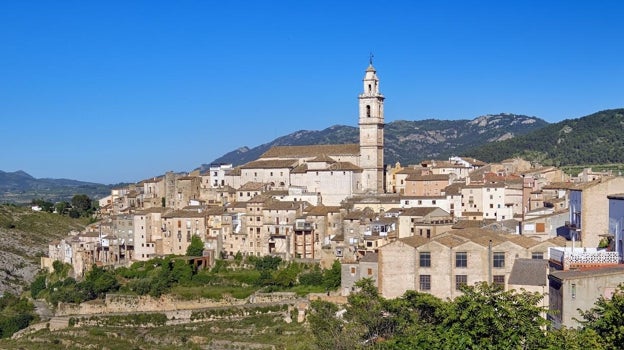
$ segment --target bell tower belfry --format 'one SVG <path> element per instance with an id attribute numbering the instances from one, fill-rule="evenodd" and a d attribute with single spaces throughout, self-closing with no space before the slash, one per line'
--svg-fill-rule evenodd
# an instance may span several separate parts
<path id="1" fill-rule="evenodd" d="M 384 110 L 383 106 L 385 97 L 379 91 L 379 81 L 372 63 L 372 56 L 371 54 L 370 64 L 366 70 L 363 82 L 364 91 L 359 96 L 359 120 L 360 142 L 360 166 L 363 170 L 362 177 L 362 192 L 379 194 L 384 192 L 384 163 L 383 158 L 384 136 Z"/>

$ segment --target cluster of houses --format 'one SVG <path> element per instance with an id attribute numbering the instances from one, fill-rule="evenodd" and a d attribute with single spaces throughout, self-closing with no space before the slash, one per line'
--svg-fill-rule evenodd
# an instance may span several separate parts
<path id="1" fill-rule="evenodd" d="M 216 259 L 231 259 L 237 256 L 279 256 L 286 260 L 317 262 L 328 268 L 337 258 L 342 264 L 342 296 L 351 293 L 357 280 L 372 277 L 384 298 L 400 297 L 407 289 L 430 293 L 441 298 L 453 298 L 461 293 L 461 286 L 485 280 L 509 289 L 523 288 L 549 294 L 543 302 L 553 310 L 549 315 L 556 325 L 576 326 L 577 308 L 588 309 L 599 296 L 610 296 L 624 279 L 623 251 L 624 209 L 624 177 L 587 170 L 572 179 L 555 167 L 541 167 L 518 158 L 491 165 L 464 157 L 424 161 L 419 164 L 383 166 L 383 96 L 379 90 L 379 80 L 372 64 L 366 69 L 359 101 L 360 144 L 272 147 L 256 160 L 236 167 L 229 164 L 212 164 L 208 170 L 181 174 L 172 172 L 111 191 L 111 195 L 100 200 L 100 221 L 49 245 L 49 256 L 42 259 L 42 266 L 49 268 L 55 260 L 71 264 L 77 277 L 83 276 L 94 263 L 103 266 L 121 266 L 170 254 L 184 255 L 194 236 L 204 242 L 204 262 L 209 265 Z"/>

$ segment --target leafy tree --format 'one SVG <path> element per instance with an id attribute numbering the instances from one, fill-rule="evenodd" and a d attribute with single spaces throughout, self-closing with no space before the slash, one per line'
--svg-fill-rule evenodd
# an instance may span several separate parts
<path id="1" fill-rule="evenodd" d="M 204 255 L 203 254 L 204 248 L 204 244 L 199 236 L 195 235 L 193 235 L 191 239 L 191 242 L 187 249 L 186 254 L 188 256 L 195 256 L 195 257 Z"/>
<path id="2" fill-rule="evenodd" d="M 48 212 L 52 212 L 53 210 L 54 204 L 51 202 L 41 199 L 33 199 L 31 202 L 32 205 L 39 206 L 42 210 L 43 211 Z"/>
<path id="3" fill-rule="evenodd" d="M 611 298 L 607 299 L 601 296 L 596 302 L 594 307 L 586 311 L 579 311 L 584 320 L 581 322 L 585 328 L 593 331 L 599 336 L 602 341 L 603 346 L 607 349 L 619 349 L 624 343 L 624 286 L 620 285 Z"/>
<path id="4" fill-rule="evenodd" d="M 91 210 L 91 200 L 87 195 L 83 194 L 77 194 L 72 197 L 71 203 L 73 208 L 77 210 L 81 213 L 86 213 L 90 208 Z"/>
<path id="5" fill-rule="evenodd" d="M 317 268 L 316 268 L 311 271 L 306 273 L 304 273 L 299 276 L 299 280 L 300 284 L 310 286 L 318 286 L 323 285 L 323 273 Z"/>
<path id="6" fill-rule="evenodd" d="M 300 271 L 298 264 L 294 263 L 289 263 L 286 267 L 282 269 L 277 272 L 274 279 L 276 284 L 286 288 L 294 286 L 297 282 L 297 277 Z"/>
<path id="7" fill-rule="evenodd" d="M 337 288 L 341 285 L 341 263 L 336 259 L 333 263 L 331 268 L 324 271 L 323 276 L 323 285 L 328 289 L 333 290 Z"/>
<path id="8" fill-rule="evenodd" d="M 543 296 L 538 293 L 505 291 L 498 286 L 483 282 L 472 286 L 464 286 L 462 290 L 464 294 L 458 297 L 451 303 L 446 316 L 440 325 L 444 331 L 442 338 L 445 348 L 502 348 L 506 349 L 527 348 L 535 349 L 542 348 L 546 345 L 546 338 L 542 329 L 547 323 L 541 315 L 543 308 L 537 306 Z"/>
<path id="9" fill-rule="evenodd" d="M 69 203 L 64 201 L 56 203 L 54 207 L 56 212 L 60 215 L 64 215 L 65 213 L 65 212 L 69 206 Z"/>
<path id="10" fill-rule="evenodd" d="M 46 289 L 46 275 L 43 274 L 39 274 L 31 284 L 30 286 L 30 290 L 32 298 L 36 299 L 40 292 Z"/>
<path id="11" fill-rule="evenodd" d="M 193 269 L 190 264 L 186 261 L 182 259 L 176 259 L 173 263 L 173 268 L 172 266 L 171 274 L 175 282 L 182 284 L 186 284 L 190 283 L 193 275 Z"/>
<path id="12" fill-rule="evenodd" d="M 318 300 L 313 300 L 310 306 L 310 312 L 307 318 L 318 349 L 335 349 L 339 350 L 356 349 L 360 347 L 360 341 L 361 335 L 364 331 L 363 326 L 354 322 L 346 322 L 337 316 L 339 309 L 337 305 L 326 301 Z"/>
<path id="13" fill-rule="evenodd" d="M 346 310 L 345 318 L 350 322 L 356 323 L 362 326 L 364 331 L 361 335 L 362 341 L 367 342 L 371 342 L 378 338 L 385 338 L 393 334 L 395 327 L 393 318 L 387 316 L 386 301 L 379 294 L 377 288 L 371 278 L 366 278 L 356 282 L 355 285 L 358 289 L 358 292 L 350 294 L 348 298 L 349 303 Z"/>

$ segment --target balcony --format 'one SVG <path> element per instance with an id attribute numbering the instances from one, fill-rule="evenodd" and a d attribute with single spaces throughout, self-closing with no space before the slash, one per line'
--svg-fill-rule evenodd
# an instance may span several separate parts
<path id="1" fill-rule="evenodd" d="M 617 252 L 595 249 L 597 248 L 570 248 L 552 247 L 549 248 L 550 262 L 556 265 L 561 269 L 566 270 L 578 268 L 601 267 L 620 264 L 621 258 Z"/>
<path id="2" fill-rule="evenodd" d="M 296 222 L 295 226 L 295 230 L 300 231 L 312 231 L 314 227 L 315 226 L 311 223 L 305 222 Z"/>

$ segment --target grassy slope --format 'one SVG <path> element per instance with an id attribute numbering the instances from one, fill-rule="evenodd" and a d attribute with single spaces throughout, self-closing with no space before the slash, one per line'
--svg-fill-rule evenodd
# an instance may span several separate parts
<path id="1" fill-rule="evenodd" d="M 0 256 L 0 292 L 8 291 L 18 293 L 31 282 L 32 278 L 39 268 L 41 256 L 47 254 L 49 242 L 65 237 L 71 230 L 80 230 L 85 227 L 86 223 L 85 219 L 73 219 L 55 214 L 38 212 L 32 212 L 30 208 L 7 205 L 0 205 L 0 250 L 4 252 Z"/>
<path id="2" fill-rule="evenodd" d="M 113 327 L 103 326 L 95 327 L 73 328 L 57 331 L 43 330 L 16 340 L 0 340 L 0 349 L 30 349 L 34 350 L 75 349 L 92 348 L 93 344 L 99 344 L 93 348 L 102 349 L 259 349 L 291 349 L 295 350 L 314 349 L 312 345 L 312 336 L 306 326 L 294 322 L 287 325 L 280 316 L 262 315 L 237 320 L 200 322 L 192 324 L 154 327 Z"/>

